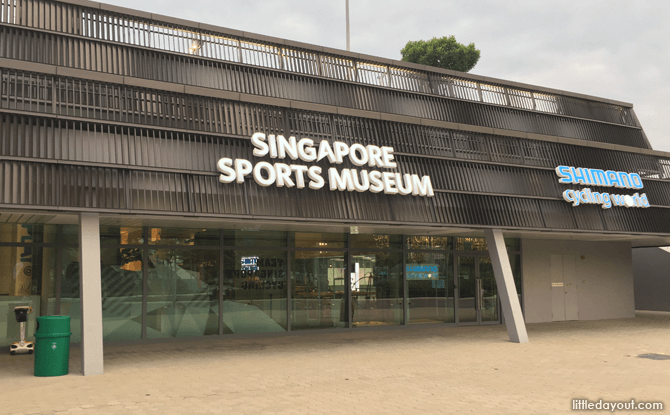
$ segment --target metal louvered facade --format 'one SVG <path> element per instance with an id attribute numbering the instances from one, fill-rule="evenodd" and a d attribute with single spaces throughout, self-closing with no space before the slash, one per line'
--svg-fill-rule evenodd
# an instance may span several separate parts
<path id="1" fill-rule="evenodd" d="M 84 0 L 0 0 L 0 326 L 4 328 L 16 300 L 36 309 L 35 315 L 63 314 L 72 318 L 73 343 L 81 342 L 83 374 L 102 374 L 102 343 L 158 341 L 210 336 L 278 334 L 296 331 L 424 324 L 501 324 L 505 321 L 512 342 L 528 342 L 525 322 L 634 317 L 630 253 L 633 246 L 670 244 L 670 154 L 652 149 L 630 103 L 390 60 L 197 23 Z M 573 168 L 594 169 L 580 185 L 558 181 L 562 170 Z M 9 329 L 0 335 L 0 348 L 13 345 Z M 574 198 L 587 197 L 578 207 L 567 202 L 570 191 Z M 256 151 L 276 139 L 276 151 Z M 266 166 L 266 178 L 247 165 Z M 611 174 L 627 186 L 614 187 Z M 230 178 L 246 169 L 247 179 Z M 352 152 L 338 159 L 339 148 Z M 313 154 L 301 153 L 305 142 Z"/>
<path id="2" fill-rule="evenodd" d="M 0 0 L 0 208 L 48 211 L 94 211 L 123 214 L 172 215 L 195 217 L 332 221 L 342 223 L 546 230 L 670 234 L 670 156 L 651 149 L 631 104 L 361 55 L 123 9 L 98 3 L 39 0 Z M 220 157 L 252 159 L 250 137 L 255 132 L 394 148 L 399 172 L 430 176 L 436 193 L 434 198 L 291 188 L 262 187 L 253 182 L 225 185 L 219 182 L 216 163 Z M 645 209 L 601 209 L 597 206 L 570 207 L 560 196 L 570 186 L 559 184 L 554 170 L 559 164 L 639 173 L 652 207 Z M 346 161 L 341 168 L 356 168 Z M 330 165 L 318 162 L 325 172 Z"/>

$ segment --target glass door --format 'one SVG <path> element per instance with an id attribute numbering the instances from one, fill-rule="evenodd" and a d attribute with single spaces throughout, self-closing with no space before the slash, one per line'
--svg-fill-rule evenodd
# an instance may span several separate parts
<path id="1" fill-rule="evenodd" d="M 472 256 L 458 255 L 456 260 L 457 290 L 458 296 L 457 323 L 464 323 L 475 324 L 479 321 L 477 313 L 478 308 L 477 303 L 477 297 L 476 293 L 479 285 L 477 281 L 477 266 L 478 264 L 476 256 Z"/>
<path id="2" fill-rule="evenodd" d="M 499 322 L 497 294 L 496 283 L 490 257 L 488 256 L 478 256 L 479 268 L 479 274 L 478 278 L 479 282 L 479 320 L 480 324 L 495 323 Z"/>
<path id="3" fill-rule="evenodd" d="M 403 293 L 402 252 L 361 252 L 353 251 L 352 256 L 353 272 L 351 276 L 352 320 L 352 327 L 388 325 L 400 325 L 403 321 Z"/>
<path id="4" fill-rule="evenodd" d="M 458 299 L 457 324 L 492 324 L 499 323 L 499 317 L 496 284 L 490 257 L 483 255 L 458 255 L 455 262 Z"/>

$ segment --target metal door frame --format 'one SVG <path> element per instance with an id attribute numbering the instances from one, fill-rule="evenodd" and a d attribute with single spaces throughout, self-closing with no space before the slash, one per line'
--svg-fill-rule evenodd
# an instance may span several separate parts
<path id="1" fill-rule="evenodd" d="M 485 257 L 490 257 L 489 252 L 472 252 L 468 253 L 465 252 L 461 253 L 454 253 L 454 259 L 453 263 L 454 271 L 454 280 L 455 322 L 458 325 L 465 326 L 484 325 L 501 324 L 501 309 L 499 299 L 497 293 L 497 283 L 496 286 L 496 299 L 497 319 L 492 321 L 482 321 L 481 307 L 476 308 L 477 321 L 469 322 L 459 322 L 459 315 L 460 293 L 459 284 L 459 276 L 458 272 L 459 268 L 459 257 L 474 257 L 476 265 L 475 268 L 475 303 L 481 302 L 481 289 L 477 289 L 481 283 L 480 274 L 480 258 Z"/>

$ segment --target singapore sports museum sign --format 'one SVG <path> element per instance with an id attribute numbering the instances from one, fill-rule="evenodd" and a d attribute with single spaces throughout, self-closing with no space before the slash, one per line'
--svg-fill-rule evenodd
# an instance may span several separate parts
<path id="1" fill-rule="evenodd" d="M 254 156 L 283 160 L 272 163 L 265 161 L 254 163 L 245 159 L 220 158 L 218 162 L 219 181 L 223 183 L 244 183 L 245 179 L 253 179 L 259 186 L 295 187 L 299 189 L 307 188 L 314 190 L 322 189 L 326 184 L 323 176 L 327 176 L 330 190 L 365 192 L 433 197 L 434 193 L 430 177 L 376 169 L 397 169 L 392 147 L 356 144 L 351 145 L 336 141 L 331 145 L 327 140 L 323 140 L 317 145 L 312 139 L 306 138 L 297 139 L 293 136 L 286 138 L 281 135 L 267 135 L 263 133 L 255 133 L 251 138 Z M 338 170 L 334 167 L 330 167 L 325 174 L 320 166 L 294 163 L 299 160 L 306 163 L 317 162 L 326 159 L 332 164 L 342 164 L 347 157 L 356 168 Z M 287 158 L 292 161 L 283 163 Z"/>

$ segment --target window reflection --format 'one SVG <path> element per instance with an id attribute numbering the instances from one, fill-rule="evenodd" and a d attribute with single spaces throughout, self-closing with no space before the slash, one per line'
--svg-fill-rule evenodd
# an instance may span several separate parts
<path id="1" fill-rule="evenodd" d="M 222 316 L 224 333 L 233 333 L 237 334 L 246 333 L 279 332 L 286 330 L 286 304 L 287 300 L 286 281 L 286 252 L 273 250 L 225 250 L 223 292 L 223 312 Z"/>
<path id="2" fill-rule="evenodd" d="M 452 254 L 440 253 L 411 252 L 407 254 L 406 267 L 406 275 L 408 291 L 408 323 L 413 324 L 445 322 L 454 322 L 454 292 Z"/>
<path id="3" fill-rule="evenodd" d="M 109 244 L 134 245 L 143 243 L 143 228 L 139 227 L 106 226 L 100 226 L 101 245 Z"/>
<path id="4" fill-rule="evenodd" d="M 80 273 L 79 252 L 78 248 L 64 248 L 62 251 L 62 271 L 60 301 L 60 315 L 67 315 L 71 317 L 70 331 L 72 332 L 71 343 L 77 343 L 81 341 L 81 314 L 80 291 Z"/>
<path id="5" fill-rule="evenodd" d="M 488 249 L 486 238 L 464 237 L 456 237 L 454 239 L 455 245 L 454 249 L 461 251 L 487 251 Z M 504 238 L 506 248 L 508 252 L 515 252 L 520 250 L 520 240 L 517 238 Z"/>
<path id="6" fill-rule="evenodd" d="M 26 224 L 3 223 L 0 226 L 0 242 L 17 243 L 52 243 L 56 241 L 58 233 L 61 227 L 60 225 Z"/>
<path id="7" fill-rule="evenodd" d="M 189 337 L 218 334 L 219 250 L 156 249 L 148 251 L 147 312 L 147 338 L 176 337 Z"/>
<path id="8" fill-rule="evenodd" d="M 521 247 L 520 244 L 520 239 L 518 238 L 504 238 L 506 246 L 508 252 L 515 252 L 520 251 Z"/>
<path id="9" fill-rule="evenodd" d="M 142 254 L 140 249 L 134 248 L 101 248 L 101 278 L 102 300 L 103 334 L 104 340 L 133 340 L 141 338 L 142 314 L 142 291 L 143 286 L 142 263 Z M 65 269 L 70 278 L 74 278 L 75 272 L 78 276 L 79 264 L 70 263 L 70 270 Z"/>
<path id="10" fill-rule="evenodd" d="M 101 272 L 104 340 L 136 340 L 141 338 L 143 287 L 147 287 L 146 333 L 148 338 L 201 336 L 222 333 L 278 332 L 287 330 L 287 271 L 291 273 L 291 330 L 348 327 L 403 324 L 403 274 L 407 279 L 407 323 L 454 322 L 454 260 L 458 261 L 459 251 L 482 251 L 469 253 L 473 261 L 486 254 L 486 238 L 433 236 L 408 236 L 385 234 L 360 234 L 247 230 L 223 230 L 225 248 L 220 246 L 221 231 L 216 229 L 176 228 L 145 228 L 106 225 L 101 227 Z M 34 334 L 34 318 L 40 315 L 54 314 L 60 305 L 60 313 L 71 316 L 72 343 L 79 342 L 81 337 L 79 256 L 77 226 L 0 224 L 0 272 L 0 346 L 7 343 L 15 332 L 9 308 L 18 300 L 35 308 L 27 331 Z M 517 290 L 521 298 L 521 260 L 519 238 L 505 238 Z M 468 282 L 463 281 L 461 300 L 471 299 Z M 56 300 L 57 269 L 61 272 L 60 304 Z M 480 278 L 486 277 L 490 265 L 477 263 Z M 461 323 L 467 317 L 461 311 Z M 401 259 L 406 254 L 406 268 Z M 391 252 L 404 247 L 410 250 Z"/>
<path id="11" fill-rule="evenodd" d="M 70 249 L 62 245 L 72 240 L 67 237 L 63 237 L 65 229 L 68 235 L 77 230 L 76 226 L 33 224 L 1 223 L 0 228 L 0 241 L 7 245 L 0 246 L 0 346 L 5 346 L 19 340 L 19 327 L 13 311 L 15 307 L 25 305 L 32 307 L 33 311 L 28 316 L 26 331 L 27 340 L 34 340 L 36 318 L 42 315 L 54 315 L 57 309 L 57 267 L 59 253 Z M 58 246 L 46 246 L 42 244 L 58 244 Z"/>
<path id="12" fill-rule="evenodd" d="M 285 247 L 287 243 L 287 233 L 283 231 L 251 230 L 236 230 L 224 230 L 224 243 L 226 246 L 247 247 Z"/>
<path id="13" fill-rule="evenodd" d="M 518 297 L 523 311 L 522 295 L 523 289 L 521 275 L 521 254 L 509 254 L 509 258 L 513 276 L 517 292 Z"/>
<path id="14" fill-rule="evenodd" d="M 487 243 L 485 238 L 465 237 L 455 237 L 455 249 L 462 251 L 487 251 L 488 249 Z"/>
<path id="15" fill-rule="evenodd" d="M 407 245 L 408 249 L 417 250 L 449 250 L 453 248 L 451 246 L 452 242 L 452 237 L 440 236 L 439 237 L 433 236 L 408 236 L 407 239 Z"/>
<path id="16" fill-rule="evenodd" d="M 292 246 L 299 248 L 318 248 L 326 250 L 336 248 L 346 248 L 347 242 L 347 235 L 343 233 L 326 233 L 304 232 L 295 232 L 291 234 L 291 240 Z"/>
<path id="17" fill-rule="evenodd" d="M 149 231 L 149 245 L 191 245 L 200 246 L 213 245 L 218 246 L 220 243 L 219 229 L 197 229 L 175 228 L 151 228 Z"/>
<path id="18" fill-rule="evenodd" d="M 498 321 L 498 300 L 496 282 L 490 256 L 479 256 L 479 264 L 480 294 L 480 313 L 482 322 L 493 321 Z"/>
<path id="19" fill-rule="evenodd" d="M 363 234 L 356 234 L 351 236 L 352 248 L 367 249 L 395 249 L 402 248 L 402 235 Z"/>
<path id="20" fill-rule="evenodd" d="M 55 313 L 55 303 L 56 277 L 55 273 L 56 255 L 56 248 L 50 248 L 30 246 L 1 246 L 0 251 L 0 329 L 0 346 L 5 346 L 19 340 L 19 325 L 14 316 L 14 308 L 18 306 L 30 306 L 34 310 L 28 316 L 26 331 L 27 340 L 33 341 L 36 317 Z M 25 240 L 32 235 L 29 228 L 20 227 L 15 234 Z"/>

